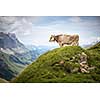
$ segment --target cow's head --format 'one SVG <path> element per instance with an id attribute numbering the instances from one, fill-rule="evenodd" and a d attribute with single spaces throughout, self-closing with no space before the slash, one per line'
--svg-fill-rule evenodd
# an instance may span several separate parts
<path id="1" fill-rule="evenodd" d="M 51 35 L 49 42 L 54 42 L 55 40 L 55 35 Z"/>

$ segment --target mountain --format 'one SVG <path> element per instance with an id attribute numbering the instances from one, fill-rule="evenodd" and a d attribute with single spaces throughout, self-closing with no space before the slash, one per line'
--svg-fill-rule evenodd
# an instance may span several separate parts
<path id="1" fill-rule="evenodd" d="M 38 53 L 37 54 L 37 58 L 39 54 L 40 55 L 46 52 L 55 48 L 56 48 L 56 46 L 52 46 L 42 45 L 35 46 L 37 45 L 28 45 L 26 46 L 30 51 Z"/>
<path id="2" fill-rule="evenodd" d="M 99 54 L 100 48 L 100 42 L 98 42 L 94 45 L 92 46 L 87 50 L 98 51 Z"/>
<path id="3" fill-rule="evenodd" d="M 70 82 L 68 83 L 77 82 L 81 83 L 84 82 L 100 82 L 100 56 L 96 55 L 96 58 L 92 51 L 94 47 L 94 52 L 95 54 L 95 49 L 98 48 L 100 49 L 99 44 L 97 44 L 97 45 L 87 50 L 84 49 L 78 46 L 68 46 L 61 48 L 57 48 L 53 50 L 49 51 L 42 55 L 35 61 L 30 65 L 19 75 L 11 82 L 19 82 L 27 83 L 31 82 L 32 83 L 36 82 L 41 83 L 55 82 L 59 83 L 63 82 L 62 83 Z M 91 73 L 82 73 L 77 70 L 80 67 L 79 60 L 80 59 L 79 56 L 83 51 L 88 57 L 88 66 L 93 66 L 97 67 L 91 71 L 89 72 Z M 100 51 L 97 52 L 100 54 Z M 73 57 L 75 57 L 74 61 L 73 58 Z M 76 70 L 76 72 L 73 71 Z M 91 68 L 93 67 L 89 67 Z"/>
<path id="4" fill-rule="evenodd" d="M 6 34 L 7 33 L 0 32 L 0 46 L 1 50 L 6 50 L 4 51 L 9 50 L 10 52 L 10 50 L 20 53 L 24 52 L 26 49 L 24 45 L 20 42 L 19 41 L 14 33 L 10 33 Z M 24 50 L 24 51 L 23 52 L 23 50 Z"/>
<path id="5" fill-rule="evenodd" d="M 15 56 L 12 57 L 12 55 L 7 54 L 0 51 L 0 77 L 7 80 L 9 80 L 11 79 L 20 73 L 20 71 L 22 71 L 23 68 L 24 68 L 22 62 L 19 60 L 20 59 Z M 14 59 L 16 59 L 16 61 L 18 61 L 18 62 L 15 62 Z M 20 62 L 20 63 L 19 63 Z"/>
<path id="6" fill-rule="evenodd" d="M 0 83 L 7 83 L 9 82 L 4 79 L 0 78 Z"/>
<path id="7" fill-rule="evenodd" d="M 37 51 L 32 51 L 25 47 L 26 46 L 19 41 L 14 33 L 6 33 L 0 32 L 0 77 L 5 79 L 9 81 L 10 80 L 20 73 L 26 66 L 27 65 L 28 65 L 34 61 L 37 57 L 38 55 Z"/>
<path id="8" fill-rule="evenodd" d="M 82 45 L 83 48 L 89 48 L 95 45 L 100 42 L 100 40 L 97 40 L 91 43 Z"/>

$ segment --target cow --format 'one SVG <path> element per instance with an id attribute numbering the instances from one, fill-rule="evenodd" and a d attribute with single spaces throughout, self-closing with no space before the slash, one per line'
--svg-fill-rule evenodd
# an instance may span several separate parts
<path id="1" fill-rule="evenodd" d="M 56 41 L 59 45 L 60 47 L 69 46 L 78 46 L 79 44 L 79 35 L 71 35 L 63 34 L 59 34 L 61 35 L 58 35 L 54 36 L 56 35 L 51 35 L 49 42 L 53 42 Z"/>

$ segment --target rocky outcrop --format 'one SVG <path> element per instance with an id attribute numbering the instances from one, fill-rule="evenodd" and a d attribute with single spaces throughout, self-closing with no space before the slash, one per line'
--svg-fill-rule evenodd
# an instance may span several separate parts
<path id="1" fill-rule="evenodd" d="M 91 73 L 89 72 L 97 67 L 93 66 L 89 66 L 88 63 L 88 57 L 86 53 L 84 52 L 82 52 L 82 53 L 74 56 L 67 61 L 73 62 L 77 61 L 77 64 L 79 64 L 79 66 L 77 69 L 76 67 L 71 69 L 70 67 L 71 67 L 70 65 L 68 69 L 67 65 L 65 65 L 66 61 L 62 60 L 58 63 L 55 65 L 59 65 L 66 68 L 67 66 L 67 69 L 71 70 L 67 72 L 73 73 L 77 72 L 84 73 Z M 65 70 L 66 70 L 66 69 L 65 68 Z"/>
<path id="2" fill-rule="evenodd" d="M 80 55 L 80 61 L 79 62 L 80 66 L 79 71 L 83 73 L 91 73 L 89 72 L 97 67 L 94 66 L 89 66 L 88 63 L 88 57 L 83 51 Z"/>
<path id="3" fill-rule="evenodd" d="M 25 48 L 23 44 L 18 41 L 20 40 L 17 39 L 15 34 L 13 33 L 7 33 L 9 34 L 1 32 L 0 33 L 0 48 L 6 49 L 7 48 L 8 49 L 9 47 L 9 49 L 21 47 L 19 48 Z"/>

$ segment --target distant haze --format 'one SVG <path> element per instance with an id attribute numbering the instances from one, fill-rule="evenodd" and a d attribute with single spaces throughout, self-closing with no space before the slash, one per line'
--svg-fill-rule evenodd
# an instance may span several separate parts
<path id="1" fill-rule="evenodd" d="M 59 45 L 56 43 L 49 43 L 49 39 L 50 35 L 65 34 L 78 34 L 80 37 L 80 45 L 83 45 L 92 43 L 92 42 L 100 40 L 100 17 L 92 16 L 89 17 L 89 16 L 80 17 L 80 16 L 47 16 L 18 16 L 20 17 L 16 16 L 1 16 L 0 19 L 0 31 L 3 32 L 10 33 L 8 32 L 15 33 L 16 33 L 17 38 L 24 44 L 27 45 L 31 44 L 36 45 Z"/>

